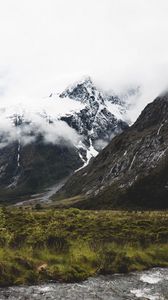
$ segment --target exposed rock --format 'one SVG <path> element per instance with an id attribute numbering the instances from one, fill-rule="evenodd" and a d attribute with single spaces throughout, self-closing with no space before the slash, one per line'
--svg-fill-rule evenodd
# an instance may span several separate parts
<path id="1" fill-rule="evenodd" d="M 111 207 L 152 208 L 168 208 L 168 93 L 157 98 L 154 102 L 147 105 L 134 125 L 113 139 L 109 145 L 85 168 L 70 178 L 59 194 L 63 197 L 70 197 L 80 195 L 79 199 L 84 199 L 75 206 L 87 208 L 107 208 Z"/>

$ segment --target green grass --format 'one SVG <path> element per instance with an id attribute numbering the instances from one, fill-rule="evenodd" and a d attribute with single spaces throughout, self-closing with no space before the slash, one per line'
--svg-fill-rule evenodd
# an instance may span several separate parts
<path id="1" fill-rule="evenodd" d="M 124 273 L 136 270 L 141 270 L 156 266 L 168 267 L 168 211 L 158 212 L 90 211 L 82 211 L 77 209 L 57 210 L 52 209 L 44 210 L 34 210 L 29 208 L 21 209 L 0 208 L 0 286 L 19 284 L 32 284 L 52 280 L 56 281 L 73 282 L 84 280 L 91 276 L 120 272 Z"/>

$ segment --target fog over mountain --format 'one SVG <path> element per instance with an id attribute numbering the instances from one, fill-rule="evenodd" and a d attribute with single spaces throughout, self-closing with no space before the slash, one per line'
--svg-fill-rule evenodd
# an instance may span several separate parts
<path id="1" fill-rule="evenodd" d="M 89 164 L 90 160 L 94 157 L 117 135 L 129 128 L 128 123 L 129 123 L 127 114 L 128 108 L 128 101 L 132 96 L 139 95 L 139 88 L 129 89 L 123 94 L 109 93 L 98 88 L 89 76 L 70 85 L 60 93 L 56 92 L 51 93 L 48 97 L 41 98 L 36 102 L 37 98 L 32 101 L 23 101 L 19 104 L 9 103 L 3 103 L 0 110 L 0 184 L 1 190 L 0 197 L 0 201 L 7 199 L 15 202 L 20 198 L 32 195 L 37 192 L 42 191 L 46 188 L 57 182 L 59 186 L 73 173 Z"/>
<path id="2" fill-rule="evenodd" d="M 153 99 L 163 90 L 167 89 L 168 65 L 168 60 L 167 56 L 168 48 L 167 38 L 168 24 L 167 14 L 168 4 L 166 0 L 157 1 L 133 0 L 58 0 L 14 1 L 13 0 L 0 1 L 0 37 L 1 41 L 0 56 L 0 98 L 1 104 L 22 103 L 29 103 L 29 107 L 35 103 L 41 106 L 41 98 L 47 96 L 51 92 L 61 90 L 84 75 L 90 75 L 98 87 L 108 90 L 113 90 L 121 92 L 133 86 L 141 86 L 141 97 L 133 99 L 130 109 L 130 116 L 133 122 L 146 104 Z"/>

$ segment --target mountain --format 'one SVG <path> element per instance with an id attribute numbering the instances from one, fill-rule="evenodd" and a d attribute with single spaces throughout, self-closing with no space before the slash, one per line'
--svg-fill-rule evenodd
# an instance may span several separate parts
<path id="1" fill-rule="evenodd" d="M 0 108 L 0 201 L 8 201 L 16 202 L 29 197 L 35 193 L 40 193 L 46 188 L 64 179 L 75 171 L 87 165 L 91 158 L 95 157 L 108 143 L 115 136 L 128 128 L 126 120 L 127 102 L 124 96 L 120 97 L 112 93 L 103 92 L 95 86 L 90 78 L 86 78 L 73 84 L 60 93 L 51 93 L 49 97 L 39 100 L 33 101 L 30 106 L 28 102 L 21 105 L 9 106 L 4 106 Z"/>
<path id="2" fill-rule="evenodd" d="M 87 167 L 81 170 L 71 177 L 59 193 L 55 195 L 56 205 L 66 205 L 75 206 L 83 208 L 95 209 L 118 208 L 146 209 L 150 208 L 157 209 L 161 209 L 168 208 L 168 92 L 155 99 L 152 103 L 148 104 L 134 124 L 124 132 L 114 138 L 107 147 L 103 149 L 97 157 L 93 159 Z M 60 199 L 67 199 L 61 203 Z"/>
<path id="3" fill-rule="evenodd" d="M 121 99 L 115 95 L 110 95 L 99 90 L 95 86 L 90 78 L 86 78 L 85 80 L 67 88 L 64 92 L 59 95 L 62 98 L 68 98 L 81 103 L 84 104 L 84 108 L 78 112 L 61 117 L 61 120 L 66 122 L 69 126 L 73 128 L 83 137 L 78 146 L 82 159 L 86 165 L 87 165 L 91 157 L 96 156 L 100 150 L 107 145 L 114 136 L 120 133 L 127 128 L 128 128 L 128 124 L 124 121 L 126 112 L 126 103 Z"/>

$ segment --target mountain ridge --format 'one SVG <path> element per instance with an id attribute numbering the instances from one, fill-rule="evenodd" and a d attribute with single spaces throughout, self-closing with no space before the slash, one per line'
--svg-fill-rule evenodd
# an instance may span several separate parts
<path id="1" fill-rule="evenodd" d="M 156 98 L 152 103 L 148 104 L 134 124 L 124 132 L 114 138 L 106 148 L 102 150 L 100 154 L 89 164 L 89 166 L 73 176 L 69 180 L 58 194 L 55 199 L 74 197 L 79 199 L 74 206 L 86 208 L 115 208 L 119 207 L 158 208 L 168 208 L 168 174 L 167 170 L 168 154 L 168 101 L 168 93 Z"/>
<path id="2" fill-rule="evenodd" d="M 87 165 L 92 157 L 96 156 L 101 149 L 118 133 L 128 128 L 128 124 L 118 117 L 123 117 L 126 109 L 125 104 L 119 98 L 103 94 L 93 83 L 89 77 L 89 79 L 73 84 L 71 88 L 69 87 L 59 94 L 50 94 L 49 98 L 44 100 L 45 105 L 51 105 L 50 110 L 40 109 L 30 111 L 20 107 L 12 113 L 12 108 L 9 110 L 1 108 L 1 124 L 0 128 L 4 127 L 2 121 L 6 126 L 4 131 L 1 129 L 0 140 L 0 150 L 1 154 L 0 163 L 0 186 L 1 188 L 0 199 L 14 199 L 30 195 L 34 193 L 40 192 L 45 188 L 68 176 L 77 170 Z M 109 110 L 106 104 L 108 101 L 113 102 L 113 106 L 121 110 L 120 114 L 116 116 Z M 63 109 L 61 114 L 57 105 L 62 105 Z M 66 114 L 66 106 L 68 105 Z"/>

